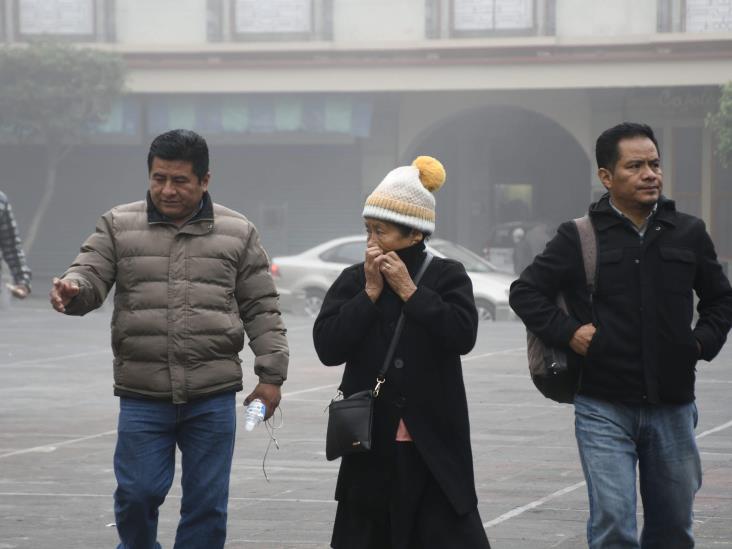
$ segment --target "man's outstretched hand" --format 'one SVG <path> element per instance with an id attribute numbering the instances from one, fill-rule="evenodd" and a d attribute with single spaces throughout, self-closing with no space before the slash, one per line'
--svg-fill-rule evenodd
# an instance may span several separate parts
<path id="1" fill-rule="evenodd" d="M 52 288 L 49 294 L 50 303 L 55 310 L 64 314 L 66 306 L 70 303 L 73 298 L 79 294 L 79 286 L 75 281 L 63 279 L 54 278 Z"/>

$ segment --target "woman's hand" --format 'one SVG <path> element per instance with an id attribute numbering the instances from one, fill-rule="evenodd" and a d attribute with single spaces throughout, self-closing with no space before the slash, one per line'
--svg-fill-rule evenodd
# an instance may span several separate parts
<path id="1" fill-rule="evenodd" d="M 382 250 L 377 247 L 373 246 L 367 248 L 365 256 L 365 262 L 364 266 L 365 274 L 365 290 L 371 301 L 375 303 L 382 293 L 384 285 L 384 279 L 379 268 L 378 258 L 382 255 Z"/>
<path id="2" fill-rule="evenodd" d="M 413 295 L 417 288 L 412 279 L 406 266 L 396 253 L 392 251 L 377 258 L 380 270 L 386 281 L 396 294 L 405 302 Z"/>

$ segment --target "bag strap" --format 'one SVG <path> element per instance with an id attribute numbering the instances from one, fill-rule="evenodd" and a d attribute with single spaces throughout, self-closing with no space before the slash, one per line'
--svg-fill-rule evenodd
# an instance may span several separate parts
<path id="1" fill-rule="evenodd" d="M 374 396 L 378 396 L 380 387 L 385 381 L 385 375 L 389 368 L 404 326 L 405 318 L 403 310 L 400 315 L 383 364 L 378 374 L 376 386 L 374 390 Z M 434 257 L 429 251 L 426 256 L 421 266 L 414 279 L 415 286 L 418 286 L 423 275 Z"/>
<path id="2" fill-rule="evenodd" d="M 597 257 L 597 237 L 589 215 L 586 215 L 580 218 L 574 219 L 579 235 L 584 267 L 586 282 L 590 295 L 593 296 L 597 277 L 598 264 Z"/>

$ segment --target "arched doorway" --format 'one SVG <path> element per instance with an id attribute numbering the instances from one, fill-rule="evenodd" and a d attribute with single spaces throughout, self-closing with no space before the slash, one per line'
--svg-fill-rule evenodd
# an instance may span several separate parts
<path id="1" fill-rule="evenodd" d="M 439 158 L 445 166 L 448 174 L 446 186 L 437 194 L 437 234 L 480 252 L 496 227 L 514 222 L 539 221 L 554 227 L 562 221 L 582 215 L 587 208 L 591 193 L 589 180 L 590 162 L 586 153 L 571 134 L 558 123 L 536 112 L 512 106 L 492 106 L 465 112 L 437 124 L 414 141 L 403 160 L 408 163 L 416 155 L 426 154 Z"/>

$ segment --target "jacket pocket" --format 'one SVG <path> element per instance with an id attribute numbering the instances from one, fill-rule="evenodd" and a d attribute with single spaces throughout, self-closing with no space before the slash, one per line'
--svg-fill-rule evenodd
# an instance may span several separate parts
<path id="1" fill-rule="evenodd" d="M 670 342 L 662 343 L 659 355 L 659 375 L 660 395 L 663 400 L 670 403 L 678 403 L 687 402 L 693 398 L 698 351 L 696 340 L 692 337 L 687 340 L 678 342 Z"/>
<path id="2" fill-rule="evenodd" d="M 598 256 L 598 278 L 597 283 L 598 291 L 602 294 L 609 295 L 625 292 L 627 287 L 626 278 L 621 271 L 622 270 L 623 248 L 617 248 L 600 252 Z"/>
<path id="3" fill-rule="evenodd" d="M 124 363 L 122 359 L 116 356 L 113 360 L 113 378 L 116 385 L 124 386 L 126 381 L 123 375 L 124 373 Z"/>
<path id="4" fill-rule="evenodd" d="M 696 268 L 696 254 L 691 250 L 682 248 L 660 247 L 659 252 L 661 259 L 661 267 L 662 287 L 669 291 L 677 293 L 686 293 L 692 291 Z"/>

